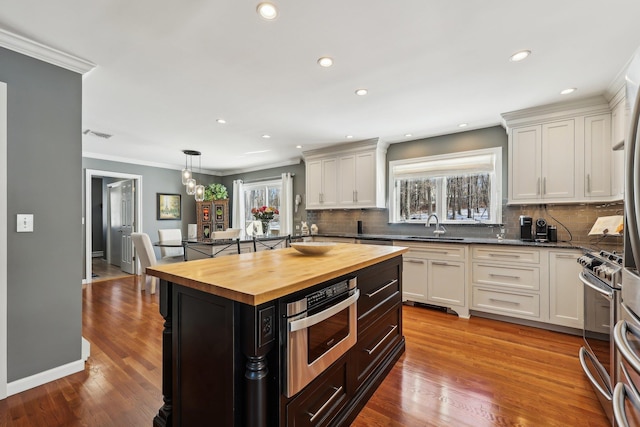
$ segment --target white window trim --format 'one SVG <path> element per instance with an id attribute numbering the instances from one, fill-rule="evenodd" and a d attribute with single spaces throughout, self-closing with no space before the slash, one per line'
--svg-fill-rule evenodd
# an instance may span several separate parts
<path id="1" fill-rule="evenodd" d="M 454 159 L 457 158 L 484 155 L 490 154 L 494 156 L 495 161 L 494 166 L 494 179 L 492 183 L 491 194 L 491 206 L 496 208 L 494 217 L 490 220 L 481 222 L 489 224 L 500 224 L 502 221 L 502 147 L 494 147 L 446 154 L 391 161 L 389 163 L 388 183 L 389 193 L 389 223 L 418 223 L 425 224 L 426 220 L 400 220 L 398 207 L 399 201 L 399 196 L 395 182 L 394 167 L 419 163 Z M 458 224 L 478 224 L 477 220 L 447 220 L 445 205 L 446 207 L 445 193 L 442 187 L 442 180 L 438 184 L 437 196 L 438 194 L 438 212 L 436 212 L 441 223 Z"/>
<path id="2" fill-rule="evenodd" d="M 250 191 L 254 189 L 262 187 L 275 186 L 280 186 L 280 192 L 282 192 L 282 187 L 283 179 L 275 179 L 273 180 L 258 181 L 251 183 L 243 183 L 243 192 Z M 275 230 L 279 230 L 280 226 L 273 226 L 272 229 Z M 243 194 L 243 204 L 245 201 L 245 195 Z M 251 212 L 250 208 L 247 213 Z M 247 208 L 245 205 L 245 210 Z M 280 207 L 277 208 L 280 209 Z"/>

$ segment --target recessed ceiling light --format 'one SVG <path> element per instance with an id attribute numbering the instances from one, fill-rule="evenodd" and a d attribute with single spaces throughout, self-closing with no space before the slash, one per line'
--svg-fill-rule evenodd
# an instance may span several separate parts
<path id="1" fill-rule="evenodd" d="M 326 68 L 331 67 L 333 64 L 333 59 L 330 57 L 320 57 L 317 61 L 318 65 L 319 65 Z"/>
<path id="2" fill-rule="evenodd" d="M 510 58 L 510 61 L 514 62 L 518 62 L 523 60 L 528 57 L 531 53 L 531 51 L 527 50 L 523 50 L 513 54 Z"/>
<path id="3" fill-rule="evenodd" d="M 408 137 L 414 136 L 410 133 L 408 133 L 403 136 Z"/>
<path id="4" fill-rule="evenodd" d="M 266 20 L 274 20 L 278 15 L 278 11 L 276 7 L 273 3 L 267 2 L 260 2 L 257 7 L 256 10 L 260 17 Z"/>
<path id="5" fill-rule="evenodd" d="M 346 135 L 345 138 L 350 139 L 354 138 L 353 137 L 353 135 Z"/>
<path id="6" fill-rule="evenodd" d="M 458 125 L 460 128 L 463 128 L 468 126 L 468 124 L 466 123 L 462 123 Z"/>
<path id="7" fill-rule="evenodd" d="M 217 123 L 222 124 L 226 124 L 226 120 L 221 118 L 220 118 L 216 120 Z"/>
<path id="8" fill-rule="evenodd" d="M 255 151 L 245 152 L 244 154 L 248 155 L 257 154 L 265 153 L 271 151 L 269 150 L 258 150 L 260 151 Z"/>
<path id="9" fill-rule="evenodd" d="M 271 138 L 271 136 L 267 134 L 263 134 L 262 137 L 262 138 L 267 139 Z"/>
<path id="10" fill-rule="evenodd" d="M 297 145 L 296 148 L 299 149 L 303 148 L 303 146 L 301 145 Z"/>
<path id="11" fill-rule="evenodd" d="M 357 89 L 355 92 L 355 94 L 359 96 L 363 96 L 368 94 L 368 91 L 369 90 L 361 88 L 363 89 Z"/>
<path id="12" fill-rule="evenodd" d="M 578 89 L 575 88 L 568 88 L 563 90 L 559 93 L 562 95 L 566 95 L 572 93 Z"/>

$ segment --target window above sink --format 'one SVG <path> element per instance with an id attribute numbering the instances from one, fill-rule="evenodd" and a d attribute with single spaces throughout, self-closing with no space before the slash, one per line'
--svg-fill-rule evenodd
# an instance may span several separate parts
<path id="1" fill-rule="evenodd" d="M 440 219 L 441 223 L 459 224 L 480 222 L 494 224 L 501 223 L 502 177 L 502 149 L 496 148 L 469 151 L 395 161 L 389 162 L 389 190 L 390 200 L 389 219 L 391 223 L 426 223 L 429 215 L 435 213 Z"/>

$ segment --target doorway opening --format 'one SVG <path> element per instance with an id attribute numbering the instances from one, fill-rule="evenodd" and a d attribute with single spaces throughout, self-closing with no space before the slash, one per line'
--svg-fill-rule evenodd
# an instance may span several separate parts
<path id="1" fill-rule="evenodd" d="M 142 229 L 142 175 L 87 169 L 85 175 L 85 278 L 82 283 L 89 283 L 110 278 L 137 273 L 136 264 L 133 260 L 130 234 Z M 109 231 L 107 224 L 118 225 L 113 227 L 114 234 Z M 123 217 L 129 217 L 133 219 L 123 221 Z M 114 205 L 113 209 L 109 209 L 109 205 Z M 97 200 L 101 197 L 102 201 Z"/>

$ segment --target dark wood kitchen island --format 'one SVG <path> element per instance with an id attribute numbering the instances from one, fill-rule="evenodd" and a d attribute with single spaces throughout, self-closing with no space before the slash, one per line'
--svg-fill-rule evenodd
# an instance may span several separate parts
<path id="1" fill-rule="evenodd" d="M 153 422 L 156 427 L 213 425 L 220 426 L 343 426 L 352 421 L 404 351 L 405 343 L 402 333 L 402 254 L 408 249 L 400 247 L 356 244 L 338 244 L 324 255 L 302 255 L 292 248 L 251 253 L 156 266 L 147 269 L 147 273 L 160 278 L 160 312 L 164 319 L 162 375 L 163 404 Z M 295 378 L 299 373 L 288 368 L 285 347 L 292 347 L 290 327 L 285 315 L 288 302 L 315 295 L 323 289 L 338 289 L 344 283 L 357 283 L 358 301 L 345 310 L 344 323 L 351 325 L 348 335 L 358 334 L 354 344 L 327 366 L 322 366 L 322 360 L 315 360 L 311 365 L 321 364 L 322 372 L 299 391 L 291 392 L 285 378 Z M 305 335 L 303 354 L 310 345 Z M 338 347 L 331 338 L 325 345 Z"/>

